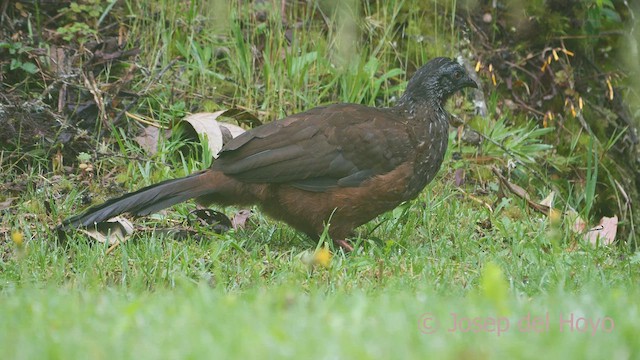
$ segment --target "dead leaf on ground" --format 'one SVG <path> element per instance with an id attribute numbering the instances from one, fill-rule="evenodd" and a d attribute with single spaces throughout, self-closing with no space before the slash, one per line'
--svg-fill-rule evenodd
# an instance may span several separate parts
<path id="1" fill-rule="evenodd" d="M 245 132 L 245 130 L 239 126 L 227 123 L 219 123 L 220 127 L 224 134 L 224 129 L 228 130 L 232 137 L 234 138 Z"/>
<path id="2" fill-rule="evenodd" d="M 584 236 L 585 240 L 589 241 L 593 245 L 609 245 L 613 243 L 616 237 L 618 221 L 618 216 L 612 217 L 603 217 L 600 221 L 599 225 L 589 230 Z"/>
<path id="3" fill-rule="evenodd" d="M 223 111 L 220 111 L 215 113 L 198 113 L 187 116 L 177 126 L 184 126 L 183 124 L 189 124 L 198 135 L 206 137 L 207 144 L 211 153 L 216 158 L 223 145 L 223 134 L 217 119 Z"/>
<path id="4" fill-rule="evenodd" d="M 133 232 L 133 224 L 127 219 L 120 217 L 116 217 L 104 222 L 96 223 L 95 228 L 79 229 L 79 230 L 100 243 L 107 243 L 110 245 L 115 245 L 124 242 L 130 237 Z"/>
<path id="5" fill-rule="evenodd" d="M 551 191 L 548 196 L 539 203 L 540 205 L 545 206 L 551 208 L 553 207 L 553 203 L 555 198 L 555 191 Z"/>
<path id="6" fill-rule="evenodd" d="M 200 209 L 190 212 L 190 215 L 195 215 L 200 224 L 203 226 L 213 227 L 213 230 L 217 233 L 222 233 L 232 229 L 236 230 L 245 228 L 247 224 L 247 220 L 254 214 L 251 210 L 244 209 L 240 210 L 231 217 L 231 219 L 221 212 L 211 209 Z M 193 221 L 189 220 L 189 225 L 193 226 Z"/>
<path id="7" fill-rule="evenodd" d="M 195 132 L 198 136 L 205 137 L 210 151 L 216 158 L 219 152 L 227 142 L 245 132 L 245 129 L 237 125 L 224 122 L 217 120 L 221 117 L 233 118 L 241 124 L 246 123 L 252 125 L 261 125 L 260 121 L 254 116 L 243 110 L 234 108 L 211 113 L 197 113 L 187 116 L 179 122 L 176 126 L 186 126 L 188 133 L 192 134 Z M 127 116 L 147 125 L 141 135 L 135 137 L 135 141 L 146 151 L 152 155 L 156 153 L 160 137 L 160 129 L 163 127 L 148 120 L 140 116 L 126 112 Z M 166 129 L 164 133 L 165 140 L 171 136 L 171 130 Z"/>
<path id="8" fill-rule="evenodd" d="M 144 150 L 148 153 L 152 155 L 156 154 L 158 146 L 160 129 L 156 127 L 152 126 L 147 126 L 141 135 L 135 137 L 134 139 L 140 146 Z"/>
<path id="9" fill-rule="evenodd" d="M 571 229 L 573 232 L 580 233 L 584 232 L 586 228 L 586 223 L 575 210 L 571 209 L 570 209 L 566 211 L 565 210 L 564 216 L 570 221 L 572 225 Z"/>
<path id="10" fill-rule="evenodd" d="M 464 169 L 460 168 L 458 170 L 457 168 L 454 174 L 455 181 L 455 185 L 458 187 L 462 186 L 464 183 L 465 178 L 465 174 Z"/>
<path id="11" fill-rule="evenodd" d="M 198 210 L 191 211 L 188 215 L 195 215 L 196 219 L 200 224 L 201 226 L 210 227 L 217 233 L 219 234 L 227 231 L 233 227 L 232 221 L 224 213 L 211 209 L 196 209 Z M 190 226 L 194 226 L 194 221 L 191 220 L 191 216 L 188 217 L 188 222 Z"/>
<path id="12" fill-rule="evenodd" d="M 562 212 L 559 210 L 553 207 L 555 198 L 555 191 L 551 191 L 539 204 L 540 205 L 549 208 L 548 217 L 552 225 L 556 226 L 560 224 L 562 220 Z"/>
<path id="13" fill-rule="evenodd" d="M 248 111 L 244 109 L 238 108 L 231 108 L 233 109 L 224 110 L 224 112 L 221 116 L 232 118 L 237 121 L 240 126 L 244 124 L 252 128 L 262 125 L 262 122 L 254 115 Z"/>
<path id="14" fill-rule="evenodd" d="M 247 112 L 236 109 L 230 109 L 228 110 L 223 110 L 212 113 L 198 113 L 190 115 L 184 118 L 179 124 L 189 124 L 197 134 L 206 136 L 207 141 L 210 152 L 217 158 L 218 154 L 225 143 L 246 131 L 239 126 L 218 121 L 217 119 L 221 117 L 228 117 L 235 118 L 235 116 L 246 117 Z"/>
<path id="15" fill-rule="evenodd" d="M 618 219 L 617 215 L 610 218 L 608 217 L 603 217 L 597 226 L 587 230 L 587 224 L 574 209 L 569 209 L 564 215 L 572 225 L 571 230 L 577 234 L 581 234 L 583 239 L 594 245 L 600 244 L 601 245 L 611 245 L 615 240 L 617 231 Z"/>
<path id="16" fill-rule="evenodd" d="M 233 216 L 231 220 L 232 226 L 234 230 L 243 229 L 246 227 L 247 220 L 254 214 L 251 210 L 243 209 L 241 210 L 240 210 Z"/>

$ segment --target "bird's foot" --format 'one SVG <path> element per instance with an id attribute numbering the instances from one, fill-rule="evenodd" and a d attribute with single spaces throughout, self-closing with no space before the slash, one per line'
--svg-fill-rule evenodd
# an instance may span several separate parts
<path id="1" fill-rule="evenodd" d="M 353 246 L 347 241 L 343 239 L 341 240 L 334 240 L 334 245 L 342 249 L 343 249 L 344 252 L 350 252 L 354 250 Z"/>

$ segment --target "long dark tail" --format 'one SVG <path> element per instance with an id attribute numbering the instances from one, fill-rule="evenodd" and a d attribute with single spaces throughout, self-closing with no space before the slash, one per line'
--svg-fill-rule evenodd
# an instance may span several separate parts
<path id="1" fill-rule="evenodd" d="M 96 223 L 105 221 L 122 213 L 129 213 L 136 216 L 144 216 L 187 200 L 214 192 L 215 184 L 207 183 L 209 172 L 204 171 L 182 178 L 169 180 L 158 183 L 107 201 L 104 203 L 90 208 L 83 213 L 64 220 L 60 228 L 64 230 L 81 226 L 92 226 Z"/>

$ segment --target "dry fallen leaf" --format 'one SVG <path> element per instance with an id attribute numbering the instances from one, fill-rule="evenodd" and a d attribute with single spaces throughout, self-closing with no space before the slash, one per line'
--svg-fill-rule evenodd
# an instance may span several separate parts
<path id="1" fill-rule="evenodd" d="M 539 203 L 540 205 L 549 207 L 550 209 L 551 207 L 552 209 L 555 196 L 555 191 L 551 191 L 548 196 Z"/>
<path id="2" fill-rule="evenodd" d="M 232 226 L 234 230 L 243 229 L 245 228 L 247 220 L 252 216 L 253 212 L 250 210 L 242 209 L 244 210 L 239 210 L 232 218 L 231 220 Z"/>
<path id="3" fill-rule="evenodd" d="M 599 225 L 589 230 L 584 236 L 585 240 L 589 241 L 592 245 L 609 245 L 613 243 L 616 237 L 618 221 L 618 216 L 610 217 L 603 217 L 600 221 Z"/>
<path id="4" fill-rule="evenodd" d="M 219 127 L 229 130 L 229 131 L 233 138 L 234 138 L 246 131 L 244 129 L 236 125 L 227 123 L 219 123 Z M 220 130 L 224 131 L 224 129 Z"/>
<path id="5" fill-rule="evenodd" d="M 224 111 L 221 116 L 232 118 L 238 122 L 238 124 L 244 124 L 252 128 L 262 125 L 262 123 L 256 116 L 245 110 L 240 108 L 232 108 Z"/>
<path id="6" fill-rule="evenodd" d="M 571 222 L 572 222 L 572 230 L 577 233 L 581 233 L 585 231 L 587 225 L 586 223 L 579 215 L 576 211 L 571 209 L 566 212 L 565 211 L 565 216 L 569 217 L 570 220 L 573 219 Z"/>
<path id="7" fill-rule="evenodd" d="M 223 233 L 229 230 L 233 226 L 232 222 L 224 213 L 211 209 L 196 209 L 198 210 L 191 211 L 188 215 L 195 215 L 197 220 L 201 225 L 206 227 L 210 227 L 217 233 Z M 188 216 L 189 226 L 194 226 L 194 222 L 191 220 L 191 216 Z"/>
<path id="8" fill-rule="evenodd" d="M 147 126 L 141 135 L 134 138 L 137 143 L 148 153 L 152 155 L 156 154 L 158 145 L 160 129 L 156 127 L 152 126 Z"/>
<path id="9" fill-rule="evenodd" d="M 188 123 L 199 135 L 206 135 L 208 146 L 211 153 L 217 157 L 225 142 L 243 133 L 244 129 L 236 125 L 226 123 L 218 122 L 217 119 L 222 116 L 230 117 L 239 116 L 246 116 L 247 112 L 241 112 L 235 108 L 228 110 L 223 110 L 212 113 L 198 113 L 187 116 L 183 120 L 184 123 Z"/>
<path id="10" fill-rule="evenodd" d="M 548 196 L 539 203 L 540 206 L 545 207 L 549 209 L 548 216 L 550 221 L 552 225 L 559 225 L 562 220 L 562 215 L 560 210 L 553 208 L 554 201 L 555 197 L 555 191 L 551 191 Z"/>
<path id="11" fill-rule="evenodd" d="M 121 243 L 127 240 L 133 232 L 133 224 L 127 219 L 120 217 L 116 217 L 104 222 L 97 223 L 95 228 L 79 229 L 82 232 L 101 243 L 107 243 L 110 245 Z"/>
<path id="12" fill-rule="evenodd" d="M 584 239 L 594 245 L 600 244 L 601 245 L 609 245 L 613 243 L 615 239 L 617 231 L 618 217 L 616 216 L 611 218 L 607 217 L 603 217 L 600 221 L 599 225 L 587 230 L 587 224 L 574 209 L 570 209 L 565 212 L 565 216 L 572 224 L 571 230 L 576 233 L 583 234 Z"/>
<path id="13" fill-rule="evenodd" d="M 464 169 L 459 168 L 459 169 L 456 170 L 454 174 L 455 181 L 455 185 L 459 187 L 463 185 L 464 184 L 465 174 Z"/>
<path id="14" fill-rule="evenodd" d="M 184 118 L 183 121 L 191 125 L 198 135 L 205 136 L 211 153 L 216 158 L 223 145 L 223 134 L 217 121 L 216 118 L 220 116 L 224 111 L 219 111 L 215 113 L 198 113 L 190 115 Z"/>
<path id="15" fill-rule="evenodd" d="M 206 137 L 209 149 L 216 158 L 220 150 L 225 143 L 246 131 L 242 127 L 232 124 L 217 121 L 218 117 L 227 117 L 232 118 L 241 123 L 256 124 L 260 125 L 260 121 L 254 116 L 243 110 L 234 108 L 211 113 L 198 113 L 187 116 L 177 126 L 187 126 L 198 135 Z M 135 140 L 145 151 L 152 155 L 156 153 L 159 140 L 160 140 L 160 126 L 152 123 L 141 117 L 128 113 L 129 116 L 143 123 L 152 125 L 146 127 L 141 135 L 136 137 Z M 171 134 L 171 130 L 166 129 L 164 133 L 165 138 L 169 138 Z"/>

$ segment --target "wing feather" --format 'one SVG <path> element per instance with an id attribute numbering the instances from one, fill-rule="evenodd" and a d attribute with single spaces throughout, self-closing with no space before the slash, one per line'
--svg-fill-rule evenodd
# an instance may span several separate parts
<path id="1" fill-rule="evenodd" d="M 410 138 L 406 127 L 394 123 L 403 121 L 388 109 L 380 109 L 351 104 L 341 104 L 317 108 L 266 124 L 242 134 L 225 145 L 212 166 L 241 181 L 256 183 L 287 183 L 304 190 L 320 192 L 336 187 L 356 187 L 371 177 L 389 172 L 411 156 L 412 148 Z"/>

